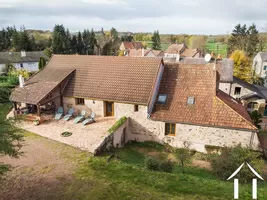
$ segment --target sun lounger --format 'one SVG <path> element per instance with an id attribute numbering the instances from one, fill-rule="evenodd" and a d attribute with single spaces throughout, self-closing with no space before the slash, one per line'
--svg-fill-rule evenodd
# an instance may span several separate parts
<path id="1" fill-rule="evenodd" d="M 70 108 L 67 115 L 64 116 L 64 120 L 67 121 L 73 117 L 74 109 L 72 108 Z"/>
<path id="2" fill-rule="evenodd" d="M 83 126 L 84 126 L 91 123 L 95 122 L 95 114 L 96 113 L 92 112 L 90 117 L 89 117 L 82 122 Z"/>
<path id="3" fill-rule="evenodd" d="M 55 120 L 60 120 L 64 112 L 63 109 L 63 107 L 58 107 L 58 111 L 57 111 L 55 116 Z"/>
<path id="4" fill-rule="evenodd" d="M 86 111 L 84 110 L 82 110 L 81 114 L 74 119 L 74 124 L 80 123 L 79 122 L 84 120 L 85 119 Z"/>

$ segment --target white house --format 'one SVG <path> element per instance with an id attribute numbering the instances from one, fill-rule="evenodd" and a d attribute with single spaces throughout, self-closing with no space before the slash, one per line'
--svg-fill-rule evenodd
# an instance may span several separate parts
<path id="1" fill-rule="evenodd" d="M 254 69 L 256 74 L 259 75 L 259 76 L 264 78 L 266 76 L 267 66 L 267 52 L 260 52 L 254 57 L 253 61 L 253 65 L 252 68 Z"/>
<path id="2" fill-rule="evenodd" d="M 26 70 L 30 72 L 34 72 L 38 71 L 38 64 L 40 57 L 42 57 L 47 58 L 42 51 L 38 51 L 28 52 L 22 51 L 20 52 L 0 52 L 0 71 L 4 71 L 3 70 L 6 66 L 6 64 L 13 64 L 16 69 L 22 69 Z"/>

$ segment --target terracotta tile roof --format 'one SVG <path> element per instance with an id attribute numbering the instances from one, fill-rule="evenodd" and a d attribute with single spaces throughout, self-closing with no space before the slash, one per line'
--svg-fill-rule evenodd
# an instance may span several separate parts
<path id="1" fill-rule="evenodd" d="M 165 67 L 162 80 L 160 87 L 159 94 L 167 94 L 167 101 L 165 105 L 156 103 L 153 111 L 150 117 L 155 120 L 170 122 L 212 126 L 231 128 L 255 130 L 256 128 L 252 123 L 245 109 L 241 104 L 232 103 L 230 96 L 222 94 L 219 91 L 216 95 L 216 73 L 210 65 L 191 65 L 165 64 Z M 193 105 L 188 105 L 187 103 L 188 97 L 194 97 L 195 101 Z"/>
<path id="2" fill-rule="evenodd" d="M 164 51 L 160 50 L 151 50 L 154 54 L 156 56 L 162 56 L 163 58 L 164 54 Z"/>
<path id="3" fill-rule="evenodd" d="M 142 42 L 123 42 L 125 49 L 139 49 L 143 48 L 143 46 Z"/>
<path id="4" fill-rule="evenodd" d="M 46 68 L 49 69 L 75 69 L 74 75 L 70 80 L 64 91 L 64 96 L 89 98 L 96 99 L 135 103 L 148 104 L 154 84 L 161 62 L 161 58 L 135 57 L 103 56 L 93 56 L 71 55 L 54 55 L 51 59 Z"/>
<path id="5" fill-rule="evenodd" d="M 70 68 L 63 69 L 65 68 L 59 69 L 51 69 L 46 67 L 46 68 L 41 71 L 28 80 L 25 84 L 23 88 L 19 87 L 15 88 L 12 93 L 11 96 L 11 100 L 15 102 L 20 102 L 32 104 L 36 104 L 38 103 L 55 88 L 60 83 L 75 70 Z"/>
<path id="6" fill-rule="evenodd" d="M 219 72 L 220 76 L 220 82 L 229 82 L 227 83 L 233 82 L 233 60 L 229 59 L 221 59 L 223 60 L 218 60 L 216 66 L 216 70 Z M 185 57 L 178 62 L 181 64 L 199 65 L 202 64 L 204 67 L 206 63 L 207 64 L 209 65 L 214 64 L 215 61 L 213 60 L 209 62 L 211 63 L 207 63 L 204 58 L 193 58 Z"/>
<path id="7" fill-rule="evenodd" d="M 181 53 L 181 57 L 194 57 L 199 58 L 201 55 L 200 56 L 201 52 L 197 49 L 186 49 Z"/>
<path id="8" fill-rule="evenodd" d="M 186 48 L 188 47 L 184 44 L 186 43 L 183 43 L 179 44 L 171 44 L 165 52 L 166 53 L 174 54 L 178 54 L 182 52 L 185 48 Z"/>
<path id="9" fill-rule="evenodd" d="M 133 57 L 142 57 L 142 53 L 143 49 L 130 49 L 128 50 L 129 54 L 128 56 Z M 144 56 L 145 56 L 152 50 L 148 50 L 144 49 Z"/>

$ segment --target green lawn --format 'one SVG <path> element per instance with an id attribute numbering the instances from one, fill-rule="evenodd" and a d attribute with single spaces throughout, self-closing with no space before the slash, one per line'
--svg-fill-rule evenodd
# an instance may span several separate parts
<path id="1" fill-rule="evenodd" d="M 214 52 L 216 55 L 217 53 L 222 55 L 224 58 L 227 57 L 227 44 L 219 43 L 211 43 L 207 42 L 205 47 L 206 51 L 210 53 L 210 52 Z M 217 49 L 217 44 L 218 46 L 218 52 Z"/>
<path id="2" fill-rule="evenodd" d="M 211 172 L 207 170 L 191 166 L 186 168 L 186 173 L 182 173 L 181 168 L 176 164 L 173 173 L 159 172 L 147 170 L 144 166 L 144 162 L 147 155 L 153 155 L 165 160 L 169 154 L 163 146 L 152 143 L 132 143 L 121 149 L 115 150 L 115 158 L 108 162 L 109 153 L 99 157 L 92 157 L 86 162 L 82 164 L 75 174 L 76 179 L 76 183 L 71 185 L 68 189 L 69 194 L 77 193 L 76 199 L 86 199 L 90 200 L 97 199 L 152 199 L 177 199 L 204 200 L 211 199 L 224 200 L 233 198 L 233 183 L 219 180 L 213 176 Z M 243 185 L 240 186 L 240 199 L 251 199 L 251 185 Z M 258 199 L 267 199 L 263 197 L 263 190 L 267 188 L 263 185 L 259 183 L 258 195 Z M 84 189 L 86 185 L 88 188 Z"/>

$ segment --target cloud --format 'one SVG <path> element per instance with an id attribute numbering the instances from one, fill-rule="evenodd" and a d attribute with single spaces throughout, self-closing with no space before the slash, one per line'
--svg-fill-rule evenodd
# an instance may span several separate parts
<path id="1" fill-rule="evenodd" d="M 254 21 L 258 27 L 262 27 L 266 23 L 267 15 L 265 7 L 265 0 L 254 0 L 253 2 L 246 0 L 238 0 L 234 1 L 226 0 L 222 1 L 204 0 L 189 0 L 185 1 L 175 0 L 103 0 L 48 0 L 44 1 L 28 0 L 0 0 L 0 28 L 5 26 L 14 24 L 17 26 L 24 25 L 28 28 L 52 29 L 55 23 L 63 24 L 74 31 L 89 28 L 99 29 L 103 27 L 107 29 L 113 27 L 117 28 L 120 31 L 151 32 L 157 29 L 164 33 L 204 33 L 209 34 L 230 32 L 237 23 L 246 23 L 250 24 Z"/>

